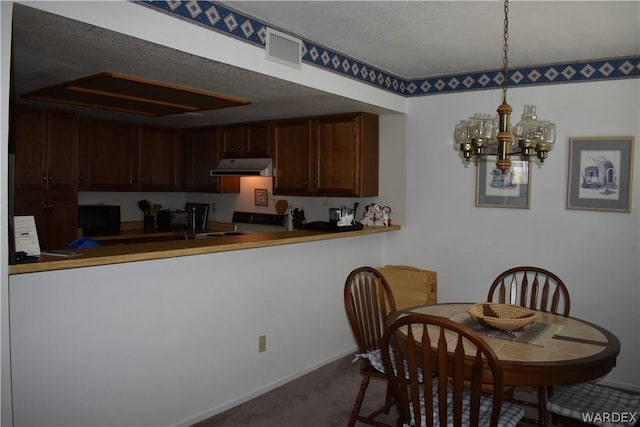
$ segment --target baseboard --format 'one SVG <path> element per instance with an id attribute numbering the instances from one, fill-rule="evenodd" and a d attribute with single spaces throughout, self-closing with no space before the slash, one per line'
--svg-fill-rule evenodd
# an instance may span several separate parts
<path id="1" fill-rule="evenodd" d="M 354 355 L 357 351 L 357 346 L 333 355 L 319 361 L 294 374 L 280 379 L 222 404 L 209 409 L 178 423 L 173 427 L 187 427 L 211 417 L 239 405 L 301 377 L 311 372 L 348 355 Z"/>

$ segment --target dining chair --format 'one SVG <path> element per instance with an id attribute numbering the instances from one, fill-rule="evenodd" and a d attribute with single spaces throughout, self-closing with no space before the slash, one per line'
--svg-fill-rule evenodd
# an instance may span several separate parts
<path id="1" fill-rule="evenodd" d="M 530 266 L 520 266 L 505 270 L 496 277 L 490 287 L 488 294 L 487 301 L 518 305 L 532 309 L 561 315 L 569 317 L 570 307 L 570 298 L 568 289 L 562 280 L 555 274 L 543 268 Z M 542 426 L 546 425 L 546 403 L 547 395 L 552 393 L 552 388 L 537 387 L 537 398 L 535 402 L 526 399 L 510 398 L 509 401 L 529 407 L 536 408 L 538 415 L 537 420 L 525 417 L 526 421 L 535 423 Z M 514 394 L 510 391 L 509 396 Z"/>
<path id="2" fill-rule="evenodd" d="M 610 425 L 605 417 L 618 417 L 616 425 L 640 426 L 640 394 L 633 394 L 620 390 L 594 383 L 581 383 L 575 385 L 556 387 L 553 395 L 547 401 L 547 410 L 562 417 L 574 419 L 584 423 L 588 418 L 593 423 L 599 425 Z"/>
<path id="3" fill-rule="evenodd" d="M 522 266 L 509 269 L 499 274 L 494 280 L 489 290 L 487 301 L 493 302 L 495 297 L 497 303 L 513 304 L 541 311 L 568 316 L 570 309 L 570 296 L 567 288 L 561 279 L 553 273 L 542 268 L 529 266 Z"/>
<path id="4" fill-rule="evenodd" d="M 376 421 L 376 417 L 383 413 L 387 413 L 394 404 L 388 382 L 384 405 L 368 415 L 361 415 L 360 411 L 371 377 L 378 378 L 387 381 L 382 362 L 380 347 L 388 316 L 397 310 L 392 292 L 385 278 L 373 267 L 364 266 L 351 271 L 346 280 L 344 290 L 344 300 L 347 317 L 355 338 L 358 348 L 355 361 L 359 361 L 362 380 L 350 417 L 348 426 L 352 427 L 358 421 L 373 425 L 388 426 L 388 424 Z"/>
<path id="5" fill-rule="evenodd" d="M 515 427 L 524 415 L 524 409 L 520 406 L 503 401 L 502 393 L 503 385 L 503 372 L 495 353 L 481 337 L 466 326 L 443 317 L 421 314 L 411 314 L 400 318 L 387 328 L 382 340 L 382 355 L 384 364 L 400 414 L 397 425 L 416 427 L 472 426 Z M 484 394 L 482 385 L 487 383 L 491 384 L 496 392 L 491 395 Z M 432 372 L 432 381 L 419 381 L 418 374 Z"/>

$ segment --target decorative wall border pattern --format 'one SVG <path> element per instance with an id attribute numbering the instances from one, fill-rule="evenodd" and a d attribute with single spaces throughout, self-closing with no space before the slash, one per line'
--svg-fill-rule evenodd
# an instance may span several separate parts
<path id="1" fill-rule="evenodd" d="M 406 79 L 389 73 L 340 53 L 303 39 L 303 62 L 310 64 L 406 97 L 496 88 L 502 85 L 502 69 L 495 70 L 415 79 Z M 137 3 L 252 44 L 265 48 L 267 24 L 248 17 L 212 1 L 144 0 Z M 640 78 L 640 56 L 565 63 L 513 69 L 508 71 L 509 87 L 630 78 Z"/>

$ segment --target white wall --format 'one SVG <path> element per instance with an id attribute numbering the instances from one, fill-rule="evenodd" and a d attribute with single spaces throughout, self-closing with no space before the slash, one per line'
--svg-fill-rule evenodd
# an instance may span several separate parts
<path id="1" fill-rule="evenodd" d="M 0 411 L 0 422 L 3 427 L 11 425 L 11 395 L 9 347 L 8 308 L 8 232 L 6 232 L 8 221 L 8 202 L 7 181 L 8 147 L 8 126 L 9 120 L 7 112 L 9 104 L 10 72 L 11 19 L 12 3 L 0 1 L 0 172 L 0 212 L 0 261 L 0 311 L 0 336 L 1 342 L 0 363 L 2 375 L 0 377 L 1 382 L 0 395 L 1 404 Z"/>
<path id="2" fill-rule="evenodd" d="M 498 90 L 411 99 L 407 121 L 407 220 L 403 230 L 388 239 L 385 261 L 418 265 L 438 271 L 439 301 L 474 301 L 485 300 L 489 285 L 498 273 L 512 266 L 523 265 L 541 266 L 557 273 L 569 288 L 571 296 L 571 315 L 597 323 L 610 330 L 620 339 L 622 348 L 617 366 L 607 378 L 611 383 L 640 389 L 640 371 L 636 368 L 640 349 L 640 220 L 640 180 L 638 139 L 640 135 L 640 80 L 624 80 L 509 89 L 508 97 L 514 109 L 513 122 L 519 121 L 524 103 L 536 104 L 539 117 L 551 119 L 558 125 L 556 145 L 542 168 L 534 167 L 532 173 L 530 210 L 475 207 L 475 168 L 473 164 L 465 167 L 452 143 L 452 131 L 455 123 L 477 111 L 494 112 L 501 100 Z M 583 136 L 635 136 L 636 142 L 631 213 L 566 210 L 566 200 L 569 150 L 569 138 Z"/>
<path id="3" fill-rule="evenodd" d="M 228 408 L 353 351 L 356 347 L 345 314 L 343 299 L 344 280 L 351 270 L 361 265 L 381 265 L 385 234 L 223 253 L 42 273 L 10 276 L 13 377 L 13 407 L 16 426 L 49 425 L 160 426 L 187 425 Z M 258 353 L 258 335 L 267 335 L 267 352 Z"/>

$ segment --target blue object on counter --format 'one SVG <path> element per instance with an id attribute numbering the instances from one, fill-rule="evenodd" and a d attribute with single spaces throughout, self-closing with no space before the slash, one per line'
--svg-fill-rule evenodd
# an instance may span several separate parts
<path id="1" fill-rule="evenodd" d="M 67 248 L 69 249 L 86 248 L 99 247 L 100 245 L 101 244 L 96 241 L 86 237 L 81 237 L 74 240 L 70 243 L 68 244 Z"/>

